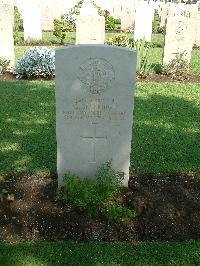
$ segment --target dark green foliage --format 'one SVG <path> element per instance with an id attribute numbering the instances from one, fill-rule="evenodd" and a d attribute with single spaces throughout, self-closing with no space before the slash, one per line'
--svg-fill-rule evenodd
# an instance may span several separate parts
<path id="1" fill-rule="evenodd" d="M 23 19 L 22 19 L 17 7 L 14 7 L 14 31 L 22 31 L 23 29 Z"/>
<path id="2" fill-rule="evenodd" d="M 165 32 L 165 28 L 164 27 L 160 27 L 160 18 L 157 10 L 154 14 L 154 18 L 152 26 L 152 32 L 156 34 L 161 33 L 163 34 Z"/>
<path id="3" fill-rule="evenodd" d="M 79 0 L 81 1 L 77 2 L 77 4 L 73 6 L 69 12 L 68 11 L 68 15 L 79 15 L 80 13 L 80 9 L 84 1 L 85 0 Z"/>
<path id="4" fill-rule="evenodd" d="M 120 34 L 116 34 L 112 37 L 109 38 L 106 42 L 106 44 L 111 45 L 118 46 L 127 47 L 131 47 L 132 45 L 132 44 L 127 34 L 126 33 L 122 33 Z"/>
<path id="5" fill-rule="evenodd" d="M 129 38 L 129 35 L 125 33 L 121 33 L 123 34 L 117 34 L 112 37 L 108 39 L 106 43 L 109 45 L 121 46 L 129 48 L 133 48 L 136 51 L 137 55 L 137 63 L 136 70 L 138 75 L 140 75 L 140 77 L 146 77 L 150 72 L 151 69 L 152 71 L 152 64 L 149 59 L 149 54 L 151 47 L 151 43 L 149 43 L 143 40 L 139 40 L 135 41 L 133 39 Z"/>
<path id="6" fill-rule="evenodd" d="M 184 60 L 183 54 L 180 54 L 176 55 L 176 58 L 170 61 L 169 64 L 163 67 L 163 74 L 164 74 L 173 78 L 174 79 L 179 80 L 183 80 L 187 79 L 187 78 L 189 74 L 190 65 L 189 64 L 186 60 Z"/>
<path id="7" fill-rule="evenodd" d="M 60 43 L 63 44 L 68 32 L 72 32 L 74 29 L 74 28 L 73 24 L 69 23 L 66 23 L 62 18 L 61 20 L 55 19 L 54 22 L 54 29 L 53 33 L 55 37 L 56 36 L 59 40 L 60 38 Z"/>
<path id="8" fill-rule="evenodd" d="M 120 204 L 114 203 L 111 204 L 106 206 L 105 207 L 102 211 L 103 213 L 108 219 L 113 220 L 125 222 L 128 221 L 136 216 L 136 213 L 133 211 L 127 208 L 127 207 Z"/>
<path id="9" fill-rule="evenodd" d="M 113 31 L 117 28 L 116 27 L 117 22 L 115 18 L 109 15 L 110 16 L 105 16 L 105 27 L 107 31 Z"/>
<path id="10" fill-rule="evenodd" d="M 10 62 L 11 61 L 3 58 L 0 58 L 0 74 L 3 74 L 7 72 L 9 68 Z"/>
<path id="11" fill-rule="evenodd" d="M 111 163 L 109 162 L 103 165 L 99 170 L 97 174 L 93 179 L 85 178 L 81 179 L 74 175 L 69 172 L 65 174 L 64 179 L 64 185 L 58 190 L 56 199 L 66 203 L 71 204 L 75 207 L 79 208 L 85 212 L 87 216 L 93 216 L 99 213 L 103 207 L 104 202 L 110 199 L 118 193 L 122 184 L 122 179 L 123 181 L 124 173 L 115 171 L 111 167 Z"/>
<path id="12" fill-rule="evenodd" d="M 18 44 L 22 42 L 23 42 L 23 38 L 20 34 L 19 32 L 23 30 L 23 19 L 22 19 L 20 14 L 17 8 L 18 7 L 14 7 L 14 30 L 13 32 L 14 44 Z"/>
<path id="13" fill-rule="evenodd" d="M 18 31 L 14 31 L 16 32 L 13 32 L 14 44 L 17 45 L 15 44 L 19 44 L 23 43 L 24 40 L 20 33 Z"/>
<path id="14" fill-rule="evenodd" d="M 151 46 L 151 43 L 149 43 L 143 40 L 138 40 L 133 43 L 133 47 L 137 54 L 137 58 L 136 71 L 139 76 L 144 77 L 145 77 L 149 75 L 152 68 L 152 64 L 149 59 L 149 54 Z"/>

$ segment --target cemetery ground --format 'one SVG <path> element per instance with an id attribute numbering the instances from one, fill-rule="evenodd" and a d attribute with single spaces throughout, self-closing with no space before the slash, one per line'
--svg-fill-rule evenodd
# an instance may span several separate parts
<path id="1" fill-rule="evenodd" d="M 44 265 L 98 265 L 102 264 L 107 266 L 114 265 L 134 265 L 151 266 L 158 265 L 156 266 L 171 265 L 181 265 L 185 266 L 192 265 L 199 265 L 199 255 L 200 243 L 193 241 L 187 241 L 185 242 L 141 243 L 130 244 L 120 243 L 73 243 L 69 242 L 49 243 L 38 243 L 20 244 L 14 245 L 4 244 L 1 246 L 0 261 L 0 265 L 33 265 L 35 266 Z"/>
<path id="2" fill-rule="evenodd" d="M 152 43 L 152 47 L 149 54 L 149 61 L 152 62 L 151 74 L 147 78 L 143 79 L 144 81 L 159 82 L 172 82 L 173 80 L 172 78 L 165 75 L 160 75 L 160 68 L 162 64 L 163 50 L 164 43 L 164 39 L 162 34 L 153 34 Z M 40 42 L 40 45 L 50 45 L 47 47 L 54 49 L 58 46 L 58 39 L 54 36 L 53 36 L 52 32 L 44 32 L 42 41 L 37 42 L 33 43 L 19 44 L 15 46 L 16 61 L 21 58 L 24 53 L 33 45 L 38 45 Z M 198 47 L 193 49 L 190 67 L 190 74 L 187 79 L 183 79 L 182 82 L 189 82 L 200 83 L 200 71 L 199 67 L 200 55 L 200 51 Z M 66 40 L 65 39 L 66 43 L 74 45 L 75 41 L 75 33 L 71 32 L 73 33 L 68 33 Z M 16 78 L 11 75 L 0 75 L 0 79 L 11 79 Z M 117 33 L 106 33 L 106 39 L 118 35 Z M 131 38 L 131 34 L 126 35 Z"/>
<path id="3" fill-rule="evenodd" d="M 199 248 L 200 230 L 199 226 L 200 212 L 200 166 L 199 125 L 200 121 L 199 84 L 157 83 L 145 83 L 137 82 L 135 104 L 131 161 L 131 174 L 129 188 L 122 190 L 121 194 L 115 200 L 134 210 L 138 215 L 130 223 L 107 220 L 101 216 L 91 219 L 86 218 L 83 213 L 69 206 L 61 205 L 55 202 L 56 176 L 55 100 L 54 81 L 17 81 L 1 81 L 1 99 L 0 114 L 3 127 L 1 129 L 1 186 L 14 196 L 14 200 L 3 200 L 0 209 L 0 225 L 1 231 L 0 240 L 4 242 L 55 241 L 70 240 L 80 242 L 118 241 L 133 242 L 137 244 L 123 245 L 118 243 L 107 245 L 102 249 L 102 244 L 76 244 L 65 242 L 46 244 L 31 244 L 15 245 L 1 244 L 1 259 L 22 263 L 23 258 L 27 261 L 34 261 L 35 265 L 55 260 L 59 261 L 60 265 L 70 256 L 69 249 L 73 254 L 79 249 L 77 257 L 80 262 L 86 260 L 86 253 L 89 249 L 91 254 L 89 259 L 94 260 L 98 256 L 97 262 L 101 259 L 106 263 L 123 263 L 127 264 L 135 260 L 143 265 L 164 265 L 167 255 L 177 265 L 189 265 L 199 261 Z M 190 239 L 196 240 L 196 242 L 141 243 L 141 241 L 181 241 Z M 104 254 L 103 249 L 107 246 L 108 250 Z M 61 256 L 67 249 L 66 256 Z"/>
<path id="4" fill-rule="evenodd" d="M 2 122 L 0 148 L 1 152 L 0 169 L 0 193 L 4 188 L 10 196 L 6 198 L 1 192 L 0 218 L 0 264 L 15 265 L 42 265 L 53 265 L 67 265 L 68 261 L 72 261 L 71 265 L 91 265 L 103 263 L 107 265 L 130 265 L 134 264 L 145 265 L 200 265 L 200 230 L 199 226 L 200 214 L 200 148 L 199 144 L 200 102 L 199 80 L 200 72 L 199 67 L 200 53 L 199 49 L 193 49 L 190 74 L 195 75 L 196 79 L 188 79 L 187 83 L 169 82 L 161 83 L 163 79 L 156 79 L 160 83 L 150 82 L 153 78 L 146 79 L 146 82 L 137 81 L 134 116 L 133 135 L 129 188 L 123 189 L 118 197 L 113 201 L 122 203 L 137 213 L 136 217 L 129 222 L 119 222 L 98 216 L 89 220 L 80 210 L 55 202 L 55 194 L 57 181 L 56 170 L 55 102 L 55 96 L 54 81 L 34 80 L 17 80 L 12 77 L 3 75 L 1 79 L 13 79 L 0 81 L 1 93 L 0 118 Z M 161 64 L 162 58 L 162 38 L 158 35 L 153 37 L 158 44 L 151 51 L 150 56 L 155 66 Z M 20 58 L 30 46 L 15 46 L 16 58 Z"/>

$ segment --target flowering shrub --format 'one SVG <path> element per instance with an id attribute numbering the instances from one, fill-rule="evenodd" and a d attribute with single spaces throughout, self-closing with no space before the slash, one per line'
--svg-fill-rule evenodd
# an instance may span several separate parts
<path id="1" fill-rule="evenodd" d="M 75 25 L 75 23 L 71 23 L 65 22 L 63 18 L 61 20 L 55 19 L 54 22 L 54 28 L 53 35 L 60 39 L 60 43 L 63 44 L 68 32 L 73 32 Z M 67 16 L 66 17 L 67 19 Z"/>
<path id="2" fill-rule="evenodd" d="M 34 47 L 29 49 L 27 53 L 20 59 L 16 65 L 14 72 L 17 78 L 26 78 L 39 77 L 50 78 L 54 76 L 55 74 L 55 52 L 45 47 Z"/>
<path id="3" fill-rule="evenodd" d="M 0 58 L 0 74 L 3 74 L 7 72 L 9 68 L 10 62 L 11 61 L 4 58 Z"/>
<path id="4" fill-rule="evenodd" d="M 76 21 L 75 17 L 71 16 L 73 15 L 64 14 L 62 17 L 63 21 L 66 23 L 72 24 L 75 25 L 75 21 Z"/>

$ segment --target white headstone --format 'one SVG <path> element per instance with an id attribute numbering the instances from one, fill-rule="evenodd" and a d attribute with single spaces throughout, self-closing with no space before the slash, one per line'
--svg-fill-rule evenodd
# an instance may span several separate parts
<path id="1" fill-rule="evenodd" d="M 77 46 L 65 47 L 56 49 L 56 123 L 57 145 L 57 167 L 59 184 L 62 184 L 63 174 L 68 170 L 81 177 L 94 177 L 99 167 L 107 161 L 111 161 L 114 169 L 124 171 L 126 175 L 124 185 L 128 184 L 132 133 L 133 107 L 134 88 L 136 67 L 136 55 L 134 51 L 126 48 L 116 47 L 104 45 L 79 45 Z"/>
<path id="2" fill-rule="evenodd" d="M 152 24 L 154 16 L 154 11 L 151 7 L 145 6 L 140 6 L 136 8 L 135 19 L 134 39 L 134 40 L 138 40 L 143 39 L 146 41 L 151 42 L 152 30 Z"/>
<path id="3" fill-rule="evenodd" d="M 41 8 L 35 4 L 31 2 L 27 2 L 23 7 L 23 20 L 24 34 L 24 38 L 25 40 L 30 39 L 34 39 L 38 40 L 42 39 L 42 23 L 41 12 Z"/>
<path id="4" fill-rule="evenodd" d="M 13 28 L 14 9 L 13 0 L 1 0 L 0 3 L 0 58 L 4 58 L 5 59 L 10 60 L 10 67 L 13 67 L 14 65 L 15 60 L 14 49 Z"/>
<path id="5" fill-rule="evenodd" d="M 76 17 L 76 44 L 104 44 L 105 38 L 105 19 L 103 16 L 99 16 L 98 13 L 97 9 L 95 9 L 93 5 L 92 8 L 86 0 L 86 3 L 83 10 L 85 12 L 80 12 L 81 15 Z M 87 3 L 88 8 L 87 10 L 86 5 Z"/>
<path id="6" fill-rule="evenodd" d="M 98 10 L 96 9 L 91 1 L 92 0 L 85 0 L 82 5 L 82 6 L 80 10 L 80 15 L 83 16 L 98 16 Z"/>
<path id="7" fill-rule="evenodd" d="M 121 30 L 124 31 L 128 29 L 133 28 L 134 24 L 134 21 L 135 11 L 127 8 L 126 10 L 125 8 L 123 15 L 122 13 L 121 22 Z"/>
<path id="8" fill-rule="evenodd" d="M 194 40 L 194 32 L 193 34 L 191 19 L 182 17 L 183 18 L 169 17 L 167 20 L 166 29 L 165 42 L 164 51 L 163 64 L 167 64 L 172 60 L 176 58 L 176 56 L 181 54 L 183 55 L 183 59 L 189 62 L 190 62 L 192 49 Z"/>

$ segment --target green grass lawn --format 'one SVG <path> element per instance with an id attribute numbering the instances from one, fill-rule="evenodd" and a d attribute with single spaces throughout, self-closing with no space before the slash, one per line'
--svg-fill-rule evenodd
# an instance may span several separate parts
<path id="1" fill-rule="evenodd" d="M 131 170 L 134 171 L 159 173 L 160 172 L 189 172 L 191 171 L 200 172 L 200 147 L 199 143 L 200 129 L 200 84 L 176 84 L 138 83 L 136 93 L 135 101 L 134 122 L 132 151 L 131 158 Z M 1 91 L 0 120 L 1 120 L 0 161 L 0 173 L 19 172 L 47 172 L 56 170 L 56 147 L 55 124 L 55 110 L 54 81 L 1 81 L 0 85 Z"/>
<path id="2" fill-rule="evenodd" d="M 42 37 L 43 41 L 50 42 L 59 43 L 59 39 L 53 35 L 53 32 L 43 32 Z M 162 34 L 152 34 L 152 42 L 156 45 L 163 45 L 164 43 L 164 35 Z M 65 41 L 65 43 L 71 44 L 75 44 L 76 34 L 75 32 L 68 32 Z M 121 34 L 119 33 L 110 33 L 106 32 L 106 39 L 107 39 L 116 35 Z M 128 33 L 129 38 L 133 38 L 133 33 Z M 23 37 L 23 32 L 20 32 L 19 35 L 22 39 Z"/>
<path id="3" fill-rule="evenodd" d="M 18 244 L 13 245 L 5 244 L 0 244 L 0 265 L 4 265 L 9 266 L 13 265 L 18 266 L 26 266 L 30 265 L 34 266 L 73 265 L 92 266 L 105 265 L 109 266 L 113 265 L 122 265 L 126 266 L 130 265 L 145 266 L 166 266 L 170 265 L 185 266 L 189 266 L 200 265 L 200 242 L 196 241 L 185 241 L 187 242 L 139 243 L 133 244 L 111 243 L 83 243 L 81 244 L 69 242 L 49 243 L 40 243 Z"/>
<path id="4" fill-rule="evenodd" d="M 192 56 L 190 69 L 190 73 L 194 75 L 200 75 L 200 50 L 193 50 L 192 52 Z M 153 66 L 160 64 L 162 64 L 163 50 L 163 48 L 155 48 L 151 48 L 151 50 L 149 55 L 149 59 Z M 20 59 L 23 54 L 31 47 L 29 46 L 15 46 L 15 48 L 16 60 Z M 164 36 L 161 34 L 154 34 L 152 40 L 153 43 L 156 44 L 163 45 L 164 40 Z M 57 37 L 53 36 L 52 32 L 44 32 L 43 35 L 43 39 L 44 41 L 48 41 L 52 40 L 53 41 L 57 41 Z M 73 32 L 68 34 L 68 38 L 66 40 L 67 43 L 71 43 L 74 44 L 75 42 L 75 32 L 74 34 Z M 115 34 L 113 33 L 107 33 L 105 38 L 110 38 Z M 129 38 L 133 37 L 133 34 L 129 34 Z M 55 47 L 51 48 L 55 50 Z"/>

